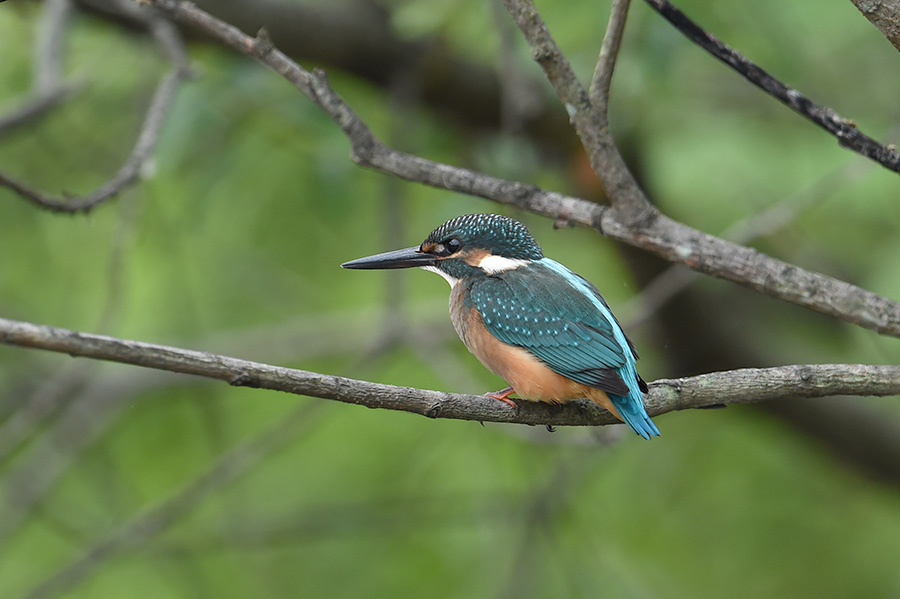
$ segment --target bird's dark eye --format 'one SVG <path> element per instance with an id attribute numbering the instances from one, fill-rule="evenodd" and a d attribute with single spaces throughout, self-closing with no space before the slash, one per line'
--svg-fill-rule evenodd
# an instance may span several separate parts
<path id="1" fill-rule="evenodd" d="M 450 240 L 437 244 L 434 250 L 435 254 L 440 257 L 447 257 L 458 252 L 462 244 L 457 238 L 451 238 Z"/>

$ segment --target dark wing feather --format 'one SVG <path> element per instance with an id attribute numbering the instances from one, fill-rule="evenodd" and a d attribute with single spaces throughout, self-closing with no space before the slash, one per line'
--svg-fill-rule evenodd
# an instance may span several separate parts
<path id="1" fill-rule="evenodd" d="M 627 395 L 630 389 L 617 372 L 626 362 L 625 350 L 614 337 L 612 325 L 597 308 L 593 301 L 571 285 L 560 275 L 539 265 L 534 265 L 503 272 L 499 276 L 479 277 L 471 282 L 466 297 L 479 312 L 489 332 L 505 343 L 527 349 L 556 372 L 581 383 L 618 395 Z"/>

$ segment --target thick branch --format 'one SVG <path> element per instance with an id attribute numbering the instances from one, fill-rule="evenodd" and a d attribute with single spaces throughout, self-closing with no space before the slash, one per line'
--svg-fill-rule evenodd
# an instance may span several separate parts
<path id="1" fill-rule="evenodd" d="M 328 399 L 370 407 L 411 412 L 430 417 L 540 425 L 598 425 L 618 422 L 611 414 L 588 401 L 571 402 L 562 408 L 539 403 L 520 401 L 518 411 L 490 398 L 386 385 L 258 363 L 220 355 L 78 332 L 0 318 L 0 343 L 63 353 L 73 356 L 118 362 L 172 372 L 195 375 L 225 381 L 232 385 L 274 390 Z M 652 384 L 646 401 L 649 413 L 653 416 L 672 411 L 732 403 L 749 403 L 792 397 L 819 397 L 835 395 L 900 395 L 900 366 L 850 365 L 801 365 L 764 369 L 742 369 L 679 379 L 660 380 Z"/>
<path id="2" fill-rule="evenodd" d="M 885 146 L 859 131 L 854 122 L 842 117 L 829 107 L 818 105 L 796 90 L 786 85 L 697 25 L 667 0 L 645 0 L 648 4 L 670 22 L 679 31 L 716 58 L 732 68 L 753 84 L 836 137 L 840 145 L 864 156 L 895 172 L 900 172 L 900 154 L 891 146 Z"/>
<path id="3" fill-rule="evenodd" d="M 900 0 L 851 0 L 860 11 L 890 42 L 896 49 L 900 50 Z"/>
<path id="4" fill-rule="evenodd" d="M 591 227 L 614 238 L 655 253 L 673 262 L 684 264 L 707 274 L 729 280 L 887 335 L 900 336 L 900 303 L 826 276 L 810 272 L 742 246 L 721 240 L 656 214 L 636 228 L 618 209 L 610 210 L 591 202 L 523 184 L 428 160 L 389 148 L 376 138 L 360 118 L 329 85 L 322 71 L 306 71 L 276 48 L 265 36 L 251 38 L 236 28 L 181 0 L 147 0 L 151 4 L 215 37 L 241 53 L 254 57 L 274 70 L 304 93 L 335 121 L 350 141 L 352 158 L 358 163 L 404 179 L 444 189 L 486 198 L 574 224 Z M 642 197 L 639 203 L 649 204 L 609 138 L 607 148 L 619 161 L 610 167 L 608 191 L 613 190 L 612 196 Z M 578 113 L 584 125 L 593 127 L 598 117 L 587 99 L 585 110 Z M 537 36 L 547 45 L 546 52 L 560 53 L 539 20 Z M 560 67 L 565 73 L 572 70 Z"/>
<path id="5" fill-rule="evenodd" d="M 674 263 L 680 263 L 700 272 L 737 283 L 755 290 L 887 335 L 900 337 L 900 306 L 897 302 L 834 278 L 808 271 L 783 261 L 772 258 L 756 250 L 704 233 L 661 215 L 651 224 L 641 229 L 633 229 L 623 225 L 608 211 L 601 221 L 602 231 L 612 237 L 648 250 Z"/>

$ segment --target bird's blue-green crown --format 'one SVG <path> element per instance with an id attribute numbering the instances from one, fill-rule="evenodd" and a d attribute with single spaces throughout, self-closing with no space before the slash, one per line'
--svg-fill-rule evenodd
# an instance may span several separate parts
<path id="1" fill-rule="evenodd" d="M 521 223 L 511 218 L 495 214 L 468 214 L 451 219 L 430 233 L 423 244 L 445 244 L 452 239 L 458 239 L 463 249 L 478 248 L 490 250 L 492 254 L 512 259 L 539 260 L 544 257 L 541 249 L 527 228 Z"/>

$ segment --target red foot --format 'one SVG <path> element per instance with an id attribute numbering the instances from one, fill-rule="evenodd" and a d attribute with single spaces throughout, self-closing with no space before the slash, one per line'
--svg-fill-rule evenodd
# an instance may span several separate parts
<path id="1" fill-rule="evenodd" d="M 511 406 L 512 408 L 517 410 L 518 408 L 517 404 L 511 398 L 510 400 L 508 396 L 516 392 L 512 387 L 508 387 L 499 391 L 486 393 L 485 396 L 499 400 Z"/>

